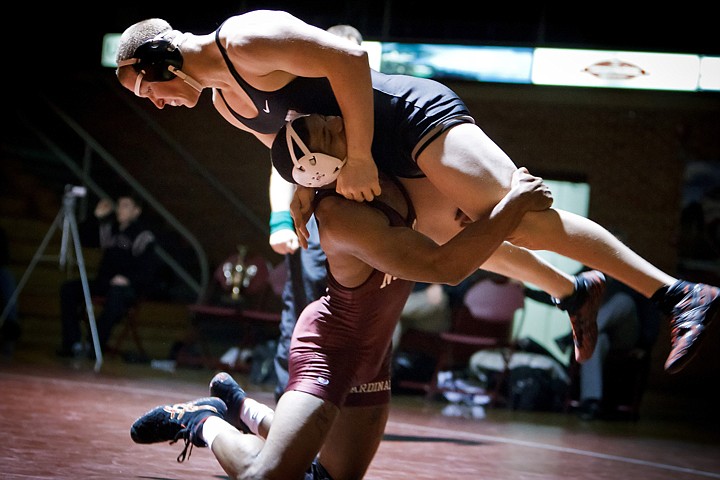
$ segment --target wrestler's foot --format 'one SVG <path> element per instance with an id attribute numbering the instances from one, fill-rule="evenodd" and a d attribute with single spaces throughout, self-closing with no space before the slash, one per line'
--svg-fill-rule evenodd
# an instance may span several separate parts
<path id="1" fill-rule="evenodd" d="M 130 431 L 131 437 L 135 443 L 146 444 L 168 441 L 172 444 L 182 438 L 185 442 L 185 447 L 177 458 L 178 463 L 184 461 L 187 453 L 188 459 L 192 450 L 192 446 L 207 447 L 207 443 L 202 438 L 198 431 L 207 418 L 213 415 L 223 418 L 227 411 L 227 407 L 221 399 L 213 397 L 208 397 L 185 403 L 170 405 L 159 406 L 147 412 L 136 420 L 131 427 Z"/>
<path id="2" fill-rule="evenodd" d="M 605 289 L 606 282 L 604 274 L 595 270 L 591 270 L 575 275 L 575 292 L 569 297 L 560 301 L 555 300 L 558 307 L 567 311 L 570 317 L 573 336 L 575 360 L 579 363 L 583 363 L 591 357 L 596 346 L 598 333 L 597 322 L 597 314 L 600 307 Z"/>
<path id="3" fill-rule="evenodd" d="M 669 373 L 676 373 L 685 367 L 696 354 L 700 343 L 710 324 L 717 317 L 720 305 L 720 289 L 709 285 L 678 281 L 669 288 L 666 297 L 673 298 L 680 298 L 673 308 L 670 314 L 671 338 L 671 351 L 665 363 L 665 370 Z"/>
<path id="4" fill-rule="evenodd" d="M 244 433 L 252 433 L 247 426 L 240 418 L 241 406 L 247 395 L 235 380 L 227 372 L 220 372 L 214 376 L 209 385 L 210 395 L 222 399 L 228 408 L 226 417 L 226 421 Z"/>

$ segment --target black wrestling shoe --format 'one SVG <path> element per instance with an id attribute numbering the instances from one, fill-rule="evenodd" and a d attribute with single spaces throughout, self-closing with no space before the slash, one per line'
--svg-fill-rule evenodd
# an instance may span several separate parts
<path id="1" fill-rule="evenodd" d="M 605 274 L 595 270 L 589 270 L 575 276 L 576 291 L 569 297 L 560 301 L 555 301 L 558 307 L 567 311 L 570 317 L 573 337 L 575 358 L 578 363 L 583 363 L 591 357 L 596 346 L 598 333 L 597 322 L 597 314 L 602 302 L 606 284 Z"/>
<path id="2" fill-rule="evenodd" d="M 672 309 L 670 315 L 671 337 L 671 350 L 665 363 L 665 370 L 669 373 L 676 373 L 684 368 L 697 353 L 701 340 L 705 335 L 709 326 L 717 317 L 720 305 L 720 289 L 704 284 L 678 281 L 669 288 L 665 296 L 681 298 Z"/>
<path id="3" fill-rule="evenodd" d="M 130 430 L 131 437 L 135 443 L 146 444 L 168 441 L 172 444 L 182 438 L 185 442 L 185 447 L 177 458 L 178 463 L 184 461 L 187 455 L 188 459 L 194 445 L 200 447 L 207 447 L 207 444 L 198 433 L 199 428 L 209 416 L 214 415 L 224 418 L 228 408 L 221 399 L 213 397 L 199 399 L 191 402 L 160 406 L 154 408 L 143 415 L 134 422 Z"/>
<path id="4" fill-rule="evenodd" d="M 210 396 L 221 398 L 227 406 L 227 410 L 226 421 L 244 433 L 252 433 L 245 423 L 240 420 L 240 412 L 241 406 L 247 395 L 235 380 L 227 372 L 220 372 L 214 376 L 209 385 Z"/>

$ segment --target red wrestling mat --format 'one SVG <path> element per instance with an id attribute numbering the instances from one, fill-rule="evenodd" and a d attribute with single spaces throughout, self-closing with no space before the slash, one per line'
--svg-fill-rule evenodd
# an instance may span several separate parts
<path id="1" fill-rule="evenodd" d="M 720 439 L 717 426 L 648 419 L 637 422 L 581 422 L 572 414 L 516 412 L 500 409 L 488 410 L 484 419 L 469 418 L 469 411 L 457 412 L 461 417 L 442 415 L 443 402 L 426 403 L 420 397 L 396 397 L 384 440 L 366 478 L 370 480 L 505 479 L 590 479 L 625 478 L 666 480 L 720 478 L 720 460 L 717 455 Z M 170 373 L 154 371 L 148 367 L 106 364 L 102 373 L 94 373 L 91 365 L 64 364 L 39 367 L 0 364 L 0 432 L 4 441 L 0 456 L 3 479 L 219 479 L 227 478 L 208 449 L 194 448 L 190 459 L 181 464 L 176 462 L 182 444 L 135 445 L 129 437 L 129 427 L 138 416 L 156 405 L 190 400 L 207 394 L 207 383 L 215 372 L 204 370 Z M 273 405 L 272 394 L 266 389 L 252 396 Z"/>

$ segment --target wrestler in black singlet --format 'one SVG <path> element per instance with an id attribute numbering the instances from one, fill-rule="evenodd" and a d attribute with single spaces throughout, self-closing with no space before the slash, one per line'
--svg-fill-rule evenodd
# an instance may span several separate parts
<path id="1" fill-rule="evenodd" d="M 244 117 L 233 111 L 227 103 L 220 89 L 215 89 L 228 109 L 235 118 L 247 127 L 259 133 L 266 134 L 276 133 L 283 126 L 290 111 L 301 113 L 321 113 L 325 115 L 340 115 L 340 111 L 327 78 L 312 78 L 298 77 L 280 89 L 270 92 L 258 90 L 246 82 L 239 74 L 231 62 L 225 49 L 220 41 L 219 34 L 222 24 L 216 31 L 216 43 L 222 55 L 229 70 L 242 90 L 248 95 L 257 109 L 258 115 L 253 118 Z"/>
<path id="2" fill-rule="evenodd" d="M 375 119 L 372 153 L 379 170 L 401 177 L 410 178 L 424 177 L 423 173 L 414 163 L 419 151 L 413 152 L 421 141 L 425 144 L 446 129 L 459 123 L 473 122 L 466 105 L 454 92 L 442 84 L 433 80 L 403 75 L 389 75 L 371 70 L 373 88 Z M 228 68 L 240 87 L 250 98 L 259 112 L 255 118 L 244 117 L 233 111 L 227 103 L 220 89 L 215 89 L 230 112 L 241 123 L 254 131 L 265 134 L 279 132 L 291 111 L 301 114 L 318 113 L 324 115 L 340 115 L 340 110 L 327 78 L 313 78 L 297 77 L 285 86 L 272 92 L 262 91 L 251 86 L 242 78 L 232 64 L 219 38 L 220 26 L 216 31 L 216 43 Z M 291 172 L 291 164 L 276 167 L 286 181 L 294 183 Z"/>

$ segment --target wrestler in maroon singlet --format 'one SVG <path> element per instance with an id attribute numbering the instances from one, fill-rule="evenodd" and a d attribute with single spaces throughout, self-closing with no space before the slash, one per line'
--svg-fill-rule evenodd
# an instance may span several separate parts
<path id="1" fill-rule="evenodd" d="M 362 406 L 377 405 L 390 402 L 390 368 L 392 335 L 401 312 L 415 282 L 394 278 L 377 270 L 373 271 L 364 283 L 354 288 L 347 288 L 336 281 L 328 267 L 328 287 L 326 295 L 312 303 L 301 314 L 293 334 L 289 360 L 290 379 L 286 390 L 302 391 L 332 402 L 339 407 L 343 405 Z M 376 200 L 367 204 L 381 210 L 388 218 L 392 226 L 411 226 L 416 218 L 405 190 L 397 183 L 406 199 L 409 211 L 406 218 L 383 202 Z M 339 195 L 333 190 L 321 190 L 316 197 L 316 203 L 330 195 Z"/>

